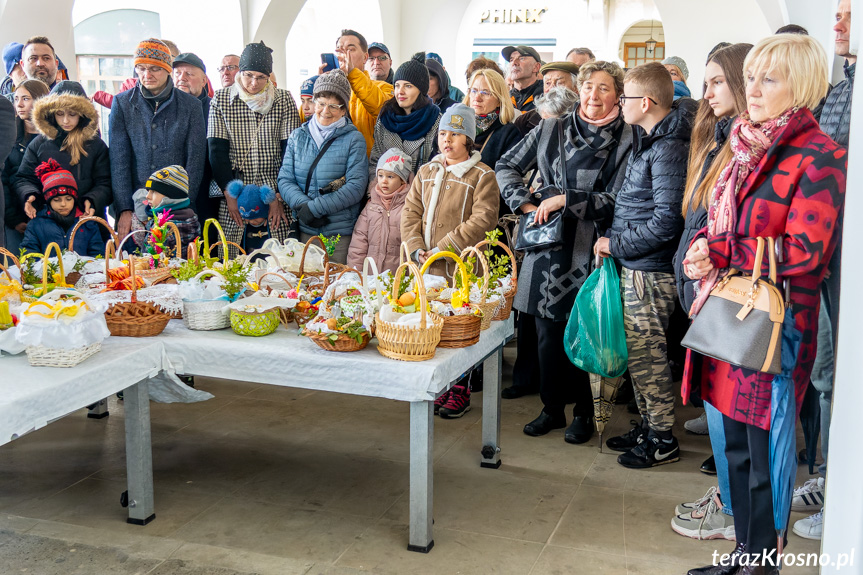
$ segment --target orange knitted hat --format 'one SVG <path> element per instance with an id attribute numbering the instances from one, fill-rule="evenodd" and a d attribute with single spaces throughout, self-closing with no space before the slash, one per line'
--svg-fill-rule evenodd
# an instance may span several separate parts
<path id="1" fill-rule="evenodd" d="M 139 43 L 136 49 L 133 62 L 133 65 L 154 65 L 164 68 L 170 75 L 172 72 L 172 55 L 168 46 L 158 39 L 150 38 Z"/>

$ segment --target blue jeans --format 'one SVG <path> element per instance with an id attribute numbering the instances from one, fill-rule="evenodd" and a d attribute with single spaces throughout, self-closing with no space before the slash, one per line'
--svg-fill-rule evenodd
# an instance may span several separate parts
<path id="1" fill-rule="evenodd" d="M 826 476 L 826 464 L 828 455 L 829 429 L 831 414 L 834 367 L 834 336 L 830 318 L 829 307 L 822 294 L 821 306 L 818 318 L 817 343 L 817 349 L 812 371 L 810 378 L 813 385 L 820 395 L 820 427 L 822 455 L 824 462 L 819 468 L 819 472 L 822 476 Z"/>
<path id="2" fill-rule="evenodd" d="M 720 495 L 723 506 L 722 511 L 729 516 L 733 516 L 730 486 L 728 468 L 728 462 L 725 451 L 726 444 L 722 413 L 708 402 L 704 401 L 704 406 L 707 418 L 710 439 L 716 466 L 718 483 Z"/>

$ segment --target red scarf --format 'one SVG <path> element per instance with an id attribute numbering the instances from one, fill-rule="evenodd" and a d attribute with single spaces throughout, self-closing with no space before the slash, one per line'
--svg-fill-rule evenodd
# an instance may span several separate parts
<path id="1" fill-rule="evenodd" d="M 711 196 L 711 202 L 708 211 L 707 239 L 733 231 L 737 223 L 737 204 L 739 200 L 737 196 L 746 180 L 759 164 L 776 138 L 782 131 L 798 108 L 790 108 L 778 117 L 763 123 L 752 123 L 748 111 L 741 114 L 735 122 L 730 135 L 730 144 L 733 154 L 732 158 L 720 174 Z M 718 280 L 727 271 L 714 268 L 697 285 L 697 294 L 690 311 L 690 317 L 697 315 Z"/>

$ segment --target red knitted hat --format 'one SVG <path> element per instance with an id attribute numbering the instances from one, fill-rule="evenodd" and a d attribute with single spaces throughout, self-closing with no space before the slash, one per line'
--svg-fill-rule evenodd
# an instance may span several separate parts
<path id="1" fill-rule="evenodd" d="M 50 202 L 53 197 L 64 195 L 70 195 L 77 199 L 77 184 L 73 175 L 69 171 L 64 169 L 57 161 L 52 158 L 47 161 L 42 163 L 36 168 L 35 173 L 41 180 L 43 189 L 43 195 L 46 202 Z"/>

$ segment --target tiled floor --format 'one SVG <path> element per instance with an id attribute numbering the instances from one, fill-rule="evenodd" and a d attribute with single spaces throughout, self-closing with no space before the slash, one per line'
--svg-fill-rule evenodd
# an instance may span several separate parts
<path id="1" fill-rule="evenodd" d="M 698 414 L 689 407 L 678 409 L 677 434 L 683 451 L 681 462 L 645 471 L 626 470 L 616 463 L 616 454 L 597 450 L 598 440 L 579 446 L 565 444 L 560 430 L 538 439 L 525 436 L 520 429 L 542 409 L 538 396 L 503 401 L 502 466 L 498 471 L 479 467 L 481 395 L 473 396 L 474 410 L 461 419 L 435 421 L 435 547 L 429 555 L 407 552 L 408 486 L 408 405 L 391 401 L 199 378 L 196 385 L 213 393 L 216 399 L 193 405 L 152 405 L 156 520 L 143 528 L 126 524 L 119 498 L 125 487 L 123 404 L 112 398 L 110 418 L 89 421 L 81 411 L 0 449 L 0 562 L 6 573 L 230 575 L 234 574 L 463 573 L 663 575 L 685 573 L 688 568 L 710 563 L 713 551 L 729 552 L 733 543 L 688 540 L 673 533 L 669 526 L 675 504 L 699 498 L 714 481 L 697 470 L 709 451 L 708 439 L 683 432 L 682 422 Z M 630 416 L 619 405 L 605 437 L 628 430 Z M 789 535 L 789 552 L 819 552 L 819 543 Z M 785 568 L 783 575 L 816 573 L 815 568 Z M 511 367 L 514 349 L 506 350 L 505 374 Z M 806 467 L 799 468 L 799 482 L 808 478 Z"/>

